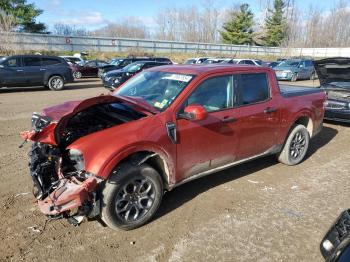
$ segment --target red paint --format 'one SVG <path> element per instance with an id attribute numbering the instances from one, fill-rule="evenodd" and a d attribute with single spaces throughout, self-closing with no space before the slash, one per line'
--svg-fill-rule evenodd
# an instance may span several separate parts
<path id="1" fill-rule="evenodd" d="M 314 133 L 319 128 L 323 121 L 325 94 L 320 92 L 291 98 L 284 98 L 280 94 L 274 71 L 268 68 L 261 67 L 220 65 L 199 66 L 193 65 L 166 66 L 149 69 L 153 71 L 163 70 L 162 71 L 196 75 L 187 87 L 177 98 L 172 105 L 163 112 L 157 112 L 146 117 L 88 135 L 77 140 L 68 147 L 80 150 L 84 154 L 85 170 L 106 180 L 118 163 L 131 154 L 140 151 L 149 151 L 157 153 L 164 159 L 169 170 L 168 182 L 170 187 L 192 175 L 242 159 L 263 153 L 274 146 L 283 144 L 290 129 L 297 119 L 303 116 L 307 116 L 312 120 Z M 271 90 L 271 99 L 257 104 L 238 107 L 210 113 L 204 112 L 199 107 L 193 106 L 187 107 L 186 111 L 195 112 L 200 116 L 196 122 L 184 119 L 177 119 L 177 114 L 183 106 L 184 102 L 200 83 L 209 77 L 238 73 L 267 73 Z M 114 102 L 122 101 L 117 97 L 107 95 L 80 101 L 67 102 L 61 105 L 45 109 L 42 114 L 50 117 L 60 125 L 73 114 L 97 103 Z M 168 122 L 176 123 L 178 140 L 177 144 L 173 144 L 169 138 L 165 127 Z M 126 101 L 140 110 L 145 106 L 140 104 L 135 100 Z M 276 112 L 269 114 L 264 113 L 265 108 L 277 108 Z M 222 121 L 234 117 L 235 121 Z"/>

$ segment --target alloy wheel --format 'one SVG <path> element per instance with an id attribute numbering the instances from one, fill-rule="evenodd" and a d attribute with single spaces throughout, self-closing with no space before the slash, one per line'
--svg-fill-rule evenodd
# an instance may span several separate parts
<path id="1" fill-rule="evenodd" d="M 306 144 L 306 139 L 303 133 L 299 131 L 294 136 L 291 142 L 290 151 L 290 156 L 295 159 L 299 158 L 304 152 Z"/>
<path id="2" fill-rule="evenodd" d="M 155 199 L 155 186 L 151 180 L 147 178 L 136 178 L 130 181 L 129 181 L 121 188 L 117 194 L 115 202 L 115 208 L 117 216 L 122 220 L 126 222 L 135 221 L 142 219 L 148 212 L 154 203 Z"/>

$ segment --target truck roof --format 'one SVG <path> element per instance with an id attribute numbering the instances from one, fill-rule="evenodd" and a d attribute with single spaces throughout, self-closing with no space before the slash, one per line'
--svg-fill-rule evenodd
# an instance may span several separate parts
<path id="1" fill-rule="evenodd" d="M 186 65 L 188 64 L 174 65 L 169 65 L 152 68 L 148 70 L 155 71 L 160 71 L 176 73 L 183 74 L 189 74 L 194 75 L 214 73 L 229 71 L 244 71 L 257 72 L 261 72 L 274 71 L 267 67 L 260 67 L 252 65 L 230 64 L 222 64 L 210 64 L 206 65 L 196 64 Z"/>

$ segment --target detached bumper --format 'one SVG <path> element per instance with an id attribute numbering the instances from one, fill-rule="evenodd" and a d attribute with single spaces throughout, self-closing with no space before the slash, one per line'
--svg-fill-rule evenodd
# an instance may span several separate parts
<path id="1" fill-rule="evenodd" d="M 97 178 L 91 177 L 80 183 L 77 179 L 73 178 L 67 179 L 67 178 L 60 180 L 60 181 L 56 189 L 48 196 L 44 199 L 38 201 L 39 209 L 40 207 L 41 212 L 47 215 L 55 216 L 63 213 L 68 212 L 81 206 L 85 203 L 91 201 L 91 193 L 96 189 L 97 185 Z"/>

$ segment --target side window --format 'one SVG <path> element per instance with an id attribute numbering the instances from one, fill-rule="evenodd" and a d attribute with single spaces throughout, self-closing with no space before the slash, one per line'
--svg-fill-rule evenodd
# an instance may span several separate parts
<path id="1" fill-rule="evenodd" d="M 42 58 L 42 65 L 45 66 L 60 64 L 61 62 L 61 60 L 53 58 Z"/>
<path id="2" fill-rule="evenodd" d="M 313 62 L 310 60 L 308 60 L 304 63 L 306 63 L 306 67 L 310 67 L 313 66 Z"/>
<path id="3" fill-rule="evenodd" d="M 24 66 L 41 66 L 41 58 L 39 57 L 24 57 L 23 60 Z"/>
<path id="4" fill-rule="evenodd" d="M 94 61 L 90 62 L 89 62 L 84 66 L 89 67 L 96 67 L 96 62 Z"/>
<path id="5" fill-rule="evenodd" d="M 253 61 L 247 60 L 245 60 L 245 64 L 250 65 L 255 65 Z"/>
<path id="6" fill-rule="evenodd" d="M 3 63 L 4 66 L 9 67 L 20 67 L 20 59 L 18 58 L 11 58 L 9 59 Z"/>
<path id="7" fill-rule="evenodd" d="M 125 60 L 121 63 L 121 67 L 124 67 L 128 65 L 133 61 L 131 60 Z"/>
<path id="8" fill-rule="evenodd" d="M 201 105 L 209 112 L 211 112 L 233 107 L 233 78 L 230 74 L 229 76 L 224 76 L 214 77 L 206 80 L 200 84 L 194 92 L 190 96 L 187 101 L 187 105 L 193 104 L 197 104 Z"/>
<path id="9" fill-rule="evenodd" d="M 267 76 L 265 73 L 258 73 L 254 74 L 243 74 L 241 75 L 240 96 L 240 102 L 242 105 L 253 104 L 259 102 L 265 101 L 266 100 L 270 97 L 268 81 Z"/>
<path id="10" fill-rule="evenodd" d="M 238 64 L 245 64 L 245 60 L 241 60 Z"/>

